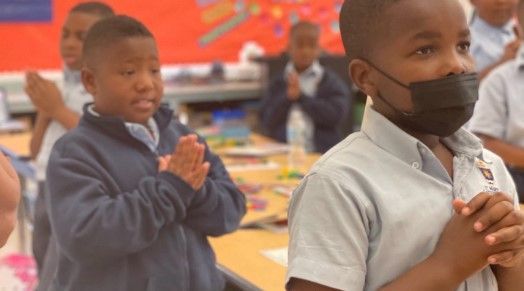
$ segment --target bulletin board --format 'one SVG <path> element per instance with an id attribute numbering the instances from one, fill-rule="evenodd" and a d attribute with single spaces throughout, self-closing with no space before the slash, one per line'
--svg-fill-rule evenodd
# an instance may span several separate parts
<path id="1" fill-rule="evenodd" d="M 288 31 L 290 26 L 300 20 L 312 20 L 321 26 L 321 45 L 325 50 L 335 53 L 342 53 L 343 49 L 339 34 L 338 16 L 343 0 L 153 0 L 106 0 L 105 2 L 113 7 L 117 13 L 130 15 L 142 21 L 153 33 L 157 39 L 162 63 L 167 64 L 194 63 L 217 61 L 233 62 L 238 60 L 239 51 L 246 41 L 255 41 L 269 54 L 279 53 L 286 48 Z M 5 11 L 5 5 L 23 2 L 27 5 L 34 4 L 30 11 L 33 18 L 14 17 L 0 13 L 0 34 L 1 38 L 0 51 L 0 71 L 35 69 L 52 69 L 61 67 L 61 63 L 58 48 L 61 26 L 70 8 L 80 1 L 64 0 L 0 0 L 0 11 Z M 38 15 L 46 16 L 38 19 Z"/>

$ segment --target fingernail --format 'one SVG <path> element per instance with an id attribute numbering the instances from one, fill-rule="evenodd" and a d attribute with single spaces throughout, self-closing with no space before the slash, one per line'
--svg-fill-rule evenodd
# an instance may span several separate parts
<path id="1" fill-rule="evenodd" d="M 462 214 L 467 216 L 468 215 L 471 213 L 471 209 L 468 207 L 464 207 L 461 212 Z"/>
<path id="2" fill-rule="evenodd" d="M 474 229 L 479 232 L 483 230 L 483 226 L 482 223 L 478 222 L 477 221 L 474 225 Z"/>
<path id="3" fill-rule="evenodd" d="M 495 243 L 496 239 L 494 236 L 490 235 L 489 234 L 486 238 L 486 242 L 490 245 L 493 245 Z"/>

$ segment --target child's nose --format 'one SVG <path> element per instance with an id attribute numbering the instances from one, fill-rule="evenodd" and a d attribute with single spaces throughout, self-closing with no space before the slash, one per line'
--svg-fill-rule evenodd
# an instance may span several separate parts
<path id="1" fill-rule="evenodd" d="M 152 89 L 154 85 L 154 82 L 152 76 L 151 77 L 149 73 L 144 72 L 140 74 L 139 74 L 136 86 L 139 91 L 147 91 Z"/>
<path id="2" fill-rule="evenodd" d="M 447 60 L 447 65 L 445 71 L 443 75 L 447 75 L 462 74 L 468 71 L 468 65 L 469 61 L 464 56 L 457 52 L 453 52 L 446 58 Z"/>
<path id="3" fill-rule="evenodd" d="M 73 37 L 68 37 L 63 40 L 64 47 L 69 48 L 73 48 L 78 46 L 79 44 L 79 42 Z"/>

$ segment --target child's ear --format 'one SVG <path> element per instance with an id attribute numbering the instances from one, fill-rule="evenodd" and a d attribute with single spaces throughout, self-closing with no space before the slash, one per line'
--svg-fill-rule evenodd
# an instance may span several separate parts
<path id="1" fill-rule="evenodd" d="M 93 96 L 97 95 L 96 94 L 96 84 L 94 75 L 92 70 L 84 66 L 81 71 L 81 79 L 84 86 L 87 92 L 88 92 Z"/>
<path id="2" fill-rule="evenodd" d="M 376 84 L 371 74 L 372 70 L 371 66 L 366 62 L 362 60 L 358 59 L 353 59 L 349 64 L 349 71 L 350 77 L 355 85 L 368 96 L 376 96 L 378 90 L 377 89 Z"/>

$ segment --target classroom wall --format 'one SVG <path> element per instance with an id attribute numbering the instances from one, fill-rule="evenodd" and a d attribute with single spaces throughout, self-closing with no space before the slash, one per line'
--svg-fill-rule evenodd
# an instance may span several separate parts
<path id="1" fill-rule="evenodd" d="M 333 52 L 342 52 L 343 48 L 339 38 L 338 13 L 343 0 L 158 0 L 154 1 L 138 0 L 106 0 L 117 12 L 133 16 L 144 22 L 152 31 L 157 38 L 161 59 L 164 64 L 209 62 L 214 60 L 229 61 L 237 61 L 240 48 L 248 40 L 255 40 L 269 53 L 278 53 L 285 49 L 288 29 L 291 24 L 301 19 L 312 19 L 321 24 L 322 30 L 321 42 L 324 48 Z M 26 22 L 0 21 L 0 34 L 1 38 L 0 53 L 0 71 L 35 69 L 53 69 L 60 68 L 61 64 L 58 48 L 60 29 L 68 10 L 75 4 L 82 1 L 64 0 L 48 1 L 52 7 L 51 21 L 44 22 Z M 16 0 L 0 0 L 0 10 L 4 4 L 17 2 Z M 19 1 L 29 3 L 33 2 L 41 4 L 42 0 Z"/>

